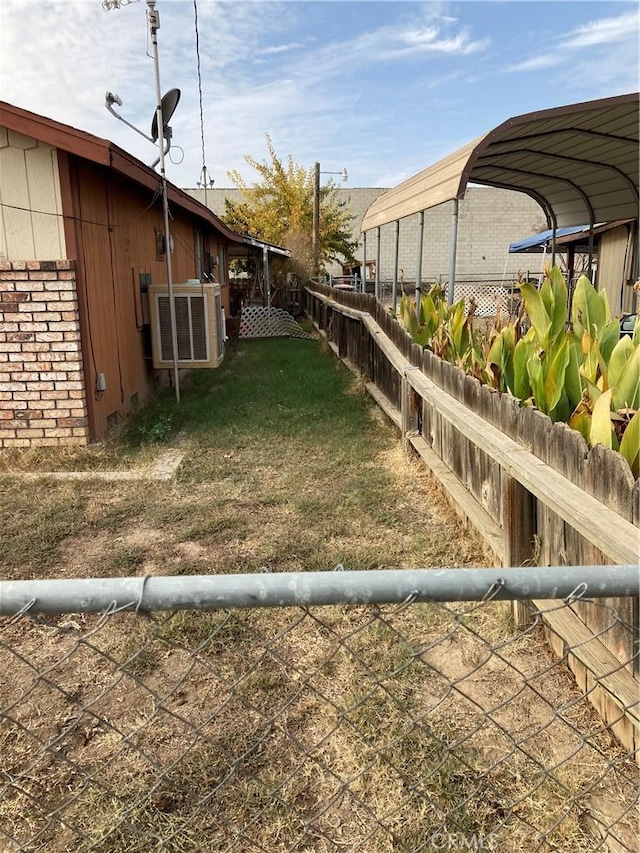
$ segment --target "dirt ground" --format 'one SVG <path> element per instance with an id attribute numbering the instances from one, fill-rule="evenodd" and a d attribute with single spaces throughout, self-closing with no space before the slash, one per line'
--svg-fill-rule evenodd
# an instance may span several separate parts
<path id="1" fill-rule="evenodd" d="M 563 662 L 551 655 L 538 624 L 522 633 L 514 628 L 508 603 L 450 604 L 407 602 L 404 606 L 253 609 L 215 612 L 70 614 L 0 618 L 0 851 L 212 851 L 280 853 L 403 853 L 460 849 L 578 853 L 637 851 L 638 767 L 611 736 L 573 682 Z M 28 489 L 11 480 L 0 498 L 4 578 L 62 578 L 316 571 L 430 567 L 488 565 L 489 554 L 452 511 L 429 476 L 402 452 L 396 433 L 347 376 L 339 371 L 320 408 L 311 408 L 289 432 L 271 413 L 291 406 L 284 392 L 252 416 L 248 402 L 236 402 L 237 416 L 186 436 L 183 465 L 173 482 L 44 482 Z M 227 379 L 258 371 L 261 354 L 248 349 L 228 365 Z M 357 408 L 357 420 L 346 420 L 346 405 Z M 255 415 L 257 432 L 248 433 L 247 420 Z"/>

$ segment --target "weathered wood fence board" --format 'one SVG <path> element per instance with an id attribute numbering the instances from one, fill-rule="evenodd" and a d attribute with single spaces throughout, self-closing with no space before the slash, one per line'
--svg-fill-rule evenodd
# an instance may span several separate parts
<path id="1" fill-rule="evenodd" d="M 506 567 L 534 560 L 541 566 L 566 565 L 637 564 L 640 558 L 640 488 L 621 456 L 598 446 L 590 451 L 581 435 L 564 424 L 553 424 L 542 413 L 484 385 L 414 344 L 402 327 L 369 295 L 338 292 L 316 284 L 307 291 L 308 312 L 364 376 L 370 379 L 387 411 L 398 411 L 395 419 L 414 448 L 437 475 L 453 501 L 467 500 L 467 512 Z M 638 647 L 638 597 L 603 600 L 618 612 L 622 621 L 607 629 L 610 612 L 586 602 L 576 601 L 572 607 L 588 635 L 596 637 L 610 656 L 623 663 L 637 685 L 640 674 Z M 518 623 L 525 624 L 529 612 L 525 603 L 514 610 Z M 563 618 L 555 618 L 548 630 L 560 631 Z M 609 700 L 593 690 L 594 702 L 606 705 Z M 619 707 L 605 713 L 605 719 L 621 711 Z M 594 665 L 606 655 L 592 654 Z M 585 665 L 576 659 L 574 672 Z M 567 632 L 576 627 L 567 623 Z"/>

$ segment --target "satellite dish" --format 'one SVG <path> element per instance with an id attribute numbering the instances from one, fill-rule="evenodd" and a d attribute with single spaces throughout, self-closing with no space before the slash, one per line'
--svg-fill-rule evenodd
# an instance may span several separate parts
<path id="1" fill-rule="evenodd" d="M 169 122 L 173 115 L 180 99 L 181 91 L 176 88 L 172 88 L 162 98 L 161 103 L 163 127 L 163 137 L 168 139 L 166 130 Z M 151 127 L 151 136 L 154 142 L 158 141 L 157 110 L 154 114 Z"/>

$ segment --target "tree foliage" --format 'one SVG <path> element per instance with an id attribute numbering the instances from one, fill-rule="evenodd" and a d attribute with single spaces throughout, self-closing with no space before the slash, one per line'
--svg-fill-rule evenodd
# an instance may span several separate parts
<path id="1" fill-rule="evenodd" d="M 269 159 L 259 162 L 247 154 L 244 159 L 258 174 L 258 180 L 249 186 L 236 169 L 227 173 L 235 187 L 243 191 L 243 200 L 238 202 L 226 199 L 224 221 L 235 230 L 290 249 L 297 272 L 309 274 L 312 268 L 313 196 L 314 175 L 313 169 L 307 170 L 294 162 L 290 154 L 285 162 L 276 154 L 271 138 L 267 133 L 266 137 Z M 352 239 L 350 227 L 352 217 L 334 182 L 330 181 L 320 187 L 320 266 L 336 261 L 354 262 L 353 253 L 358 243 Z"/>

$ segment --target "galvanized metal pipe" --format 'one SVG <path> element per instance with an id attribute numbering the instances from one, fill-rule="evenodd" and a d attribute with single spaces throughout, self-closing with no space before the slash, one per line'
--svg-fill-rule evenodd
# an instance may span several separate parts
<path id="1" fill-rule="evenodd" d="M 424 210 L 419 212 L 417 259 L 416 282 L 415 290 L 416 314 L 418 323 L 420 322 L 421 308 L 421 294 L 422 272 L 423 249 L 424 227 Z"/>
<path id="2" fill-rule="evenodd" d="M 366 231 L 363 231 L 362 242 L 363 257 L 362 270 L 362 292 L 365 293 L 366 291 L 366 273 L 367 269 L 366 264 Z"/>
<path id="3" fill-rule="evenodd" d="M 400 220 L 395 221 L 395 233 L 394 256 L 393 281 L 392 286 L 392 306 L 394 313 L 397 311 L 397 293 L 398 275 L 399 253 Z"/>
<path id="4" fill-rule="evenodd" d="M 454 300 L 456 272 L 457 248 L 458 223 L 459 215 L 459 203 L 457 197 L 453 201 L 452 224 L 450 258 L 450 268 L 447 298 L 448 305 L 452 305 Z"/>
<path id="5" fill-rule="evenodd" d="M 378 225 L 377 230 L 376 269 L 375 280 L 375 285 L 376 297 L 379 301 L 381 298 L 380 265 L 381 257 L 381 227 Z"/>
<path id="6" fill-rule="evenodd" d="M 499 600 L 620 597 L 640 594 L 640 578 L 637 565 L 499 568 L 345 571 L 233 575 L 25 580 L 0 582 L 0 616 L 21 613 L 97 613 L 116 610 L 140 611 L 196 610 L 349 604 L 356 605 L 400 603 L 416 599 L 442 602 L 479 601 L 489 596 Z"/>

